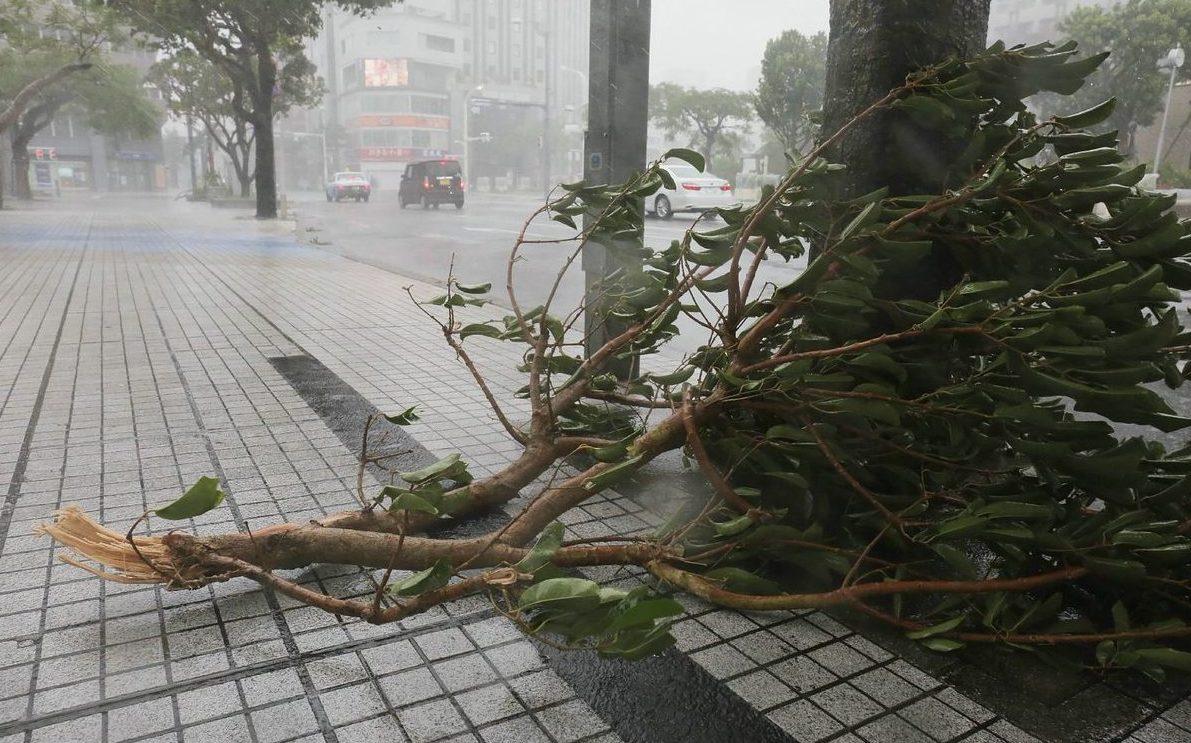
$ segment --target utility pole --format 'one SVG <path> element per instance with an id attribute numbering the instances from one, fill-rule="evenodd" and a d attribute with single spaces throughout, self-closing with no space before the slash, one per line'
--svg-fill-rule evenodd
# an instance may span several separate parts
<path id="1" fill-rule="evenodd" d="M 192 195 L 199 187 L 196 170 L 194 137 L 192 117 L 188 114 L 186 118 L 186 127 L 188 158 L 190 183 Z"/>
<path id="2" fill-rule="evenodd" d="M 551 54 L 553 46 L 553 17 L 554 3 L 547 3 L 544 8 L 545 13 L 544 30 L 544 93 L 542 145 L 542 188 L 544 194 L 549 194 L 551 187 L 551 119 L 553 63 Z"/>
<path id="3" fill-rule="evenodd" d="M 588 89 L 588 123 L 585 135 L 584 178 L 591 183 L 619 183 L 645 167 L 648 114 L 651 0 L 590 0 L 590 43 Z M 586 285 L 585 324 L 585 348 L 589 355 L 599 348 L 616 332 L 606 320 L 602 305 L 596 298 L 602 294 L 601 283 L 619 268 L 616 259 L 601 246 L 588 243 L 584 248 L 582 259 Z M 610 368 L 618 377 L 627 378 L 635 371 L 635 360 L 626 360 Z"/>

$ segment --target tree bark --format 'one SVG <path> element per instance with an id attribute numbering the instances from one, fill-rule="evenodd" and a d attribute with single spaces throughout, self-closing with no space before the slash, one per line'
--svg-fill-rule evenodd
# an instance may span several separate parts
<path id="1" fill-rule="evenodd" d="M 258 54 L 258 83 L 253 100 L 254 106 L 255 155 L 256 217 L 260 219 L 272 219 L 277 217 L 277 192 L 273 118 L 273 89 L 276 82 L 276 69 L 270 53 L 266 48 Z"/>
<path id="2" fill-rule="evenodd" d="M 30 161 L 27 146 L 18 147 L 14 142 L 12 158 L 14 174 L 14 187 L 13 194 L 15 198 L 22 200 L 32 200 L 32 193 L 29 178 L 29 167 Z"/>
<path id="3" fill-rule="evenodd" d="M 985 49 L 990 0 L 832 0 L 822 132 L 835 132 L 858 112 L 903 82 L 910 72 L 953 56 L 969 56 Z M 829 159 L 847 164 L 843 197 L 858 196 L 886 185 L 892 194 L 938 193 L 945 185 L 953 153 L 941 151 L 937 139 L 894 112 L 885 111 L 851 129 L 828 152 Z"/>
<path id="4" fill-rule="evenodd" d="M 830 24 L 822 132 L 835 132 L 862 110 L 905 81 L 908 74 L 951 57 L 967 57 L 985 50 L 990 0 L 830 0 Z M 900 111 L 882 110 L 853 127 L 824 152 L 829 161 L 846 163 L 847 169 L 841 175 L 840 198 L 853 198 L 886 186 L 892 195 L 944 192 L 950 184 L 952 166 L 966 142 L 943 143 L 934 132 L 916 125 Z M 881 296 L 929 300 L 959 279 L 960 269 L 947 251 L 935 250 L 931 258 L 898 273 L 890 273 L 882 280 Z"/>

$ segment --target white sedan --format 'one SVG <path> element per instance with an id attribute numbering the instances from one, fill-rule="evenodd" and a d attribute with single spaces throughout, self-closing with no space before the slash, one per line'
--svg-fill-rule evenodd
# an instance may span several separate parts
<path id="1" fill-rule="evenodd" d="M 670 219 L 676 211 L 703 211 L 718 207 L 730 207 L 739 203 L 729 182 L 712 174 L 702 172 L 688 164 L 676 163 L 661 166 L 672 176 L 675 183 L 675 189 L 661 188 L 651 199 L 646 208 L 662 219 Z"/>

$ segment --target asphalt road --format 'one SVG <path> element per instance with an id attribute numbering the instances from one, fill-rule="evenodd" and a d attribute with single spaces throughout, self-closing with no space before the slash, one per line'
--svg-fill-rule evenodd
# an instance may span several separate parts
<path id="1" fill-rule="evenodd" d="M 503 290 L 509 252 L 524 221 L 541 202 L 530 195 L 472 195 L 462 211 L 448 205 L 428 210 L 415 206 L 402 210 L 393 193 L 379 192 L 368 202 L 328 203 L 321 194 L 301 194 L 289 197 L 298 220 L 300 237 L 321 248 L 398 274 L 441 284 L 448 274 L 453 255 L 456 275 L 462 283 L 493 283 L 493 301 L 507 308 L 508 304 Z M 570 244 L 526 245 L 514 276 L 518 300 L 526 308 L 543 302 L 556 276 L 574 247 Z M 683 213 L 668 221 L 647 218 L 646 243 L 659 248 L 682 236 L 696 216 Z M 554 315 L 564 315 L 579 304 L 583 293 L 584 279 L 579 260 L 574 263 L 564 278 L 554 304 Z M 786 264 L 779 259 L 766 261 L 756 282 L 789 283 L 805 265 L 804 261 Z M 683 323 L 674 350 L 691 351 L 706 340 L 706 331 L 693 323 Z M 566 237 L 574 233 L 565 227 L 541 218 L 526 234 L 539 240 Z"/>

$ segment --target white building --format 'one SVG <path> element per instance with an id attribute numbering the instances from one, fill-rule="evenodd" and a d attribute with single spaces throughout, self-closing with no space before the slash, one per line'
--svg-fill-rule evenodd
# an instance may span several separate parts
<path id="1" fill-rule="evenodd" d="M 988 39 L 990 43 L 1000 39 L 1009 45 L 1020 43 L 1032 43 L 1049 40 L 1057 43 L 1063 41 L 1058 26 L 1067 15 L 1077 8 L 1088 6 L 1110 7 L 1118 4 L 1121 0 L 991 0 Z"/>
<path id="2" fill-rule="evenodd" d="M 588 0 L 409 0 L 363 17 L 337 10 L 328 11 L 322 32 L 306 49 L 328 87 L 321 109 L 296 116 L 294 127 L 326 132 L 331 169 L 357 168 L 371 175 L 380 188 L 393 188 L 407 162 L 443 157 L 463 158 L 470 150 L 473 176 L 515 181 L 541 180 L 545 145 L 550 144 L 550 178 L 572 174 L 581 160 L 581 122 L 586 99 Z M 470 124 L 464 127 L 465 100 Z"/>

